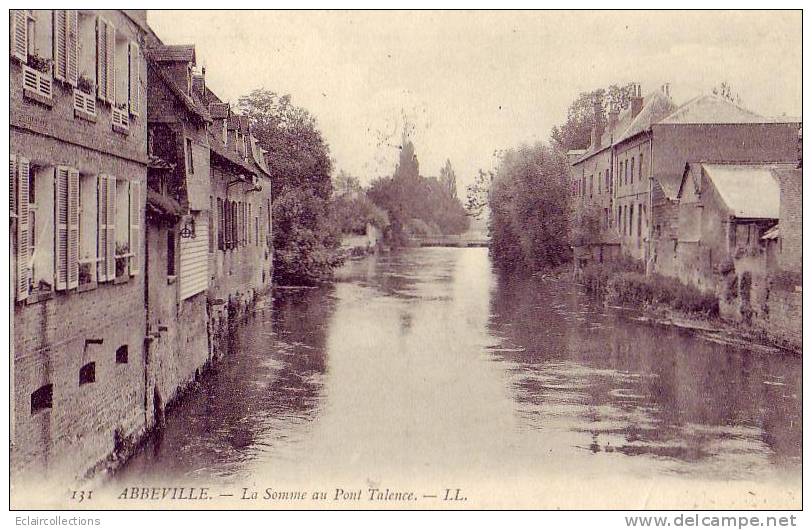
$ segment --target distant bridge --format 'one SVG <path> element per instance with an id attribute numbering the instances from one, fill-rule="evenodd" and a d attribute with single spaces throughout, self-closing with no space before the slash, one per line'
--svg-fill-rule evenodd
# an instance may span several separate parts
<path id="1" fill-rule="evenodd" d="M 490 239 L 480 234 L 473 234 L 469 233 L 461 235 L 447 235 L 425 236 L 415 237 L 411 240 L 418 246 L 423 247 L 489 247 Z"/>

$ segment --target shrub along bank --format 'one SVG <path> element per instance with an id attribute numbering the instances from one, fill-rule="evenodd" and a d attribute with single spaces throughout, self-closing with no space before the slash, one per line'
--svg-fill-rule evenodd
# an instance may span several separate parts
<path id="1" fill-rule="evenodd" d="M 694 287 L 683 284 L 677 279 L 654 274 L 646 276 L 635 264 L 631 270 L 627 268 L 630 264 L 620 263 L 588 266 L 583 272 L 583 281 L 587 291 L 604 298 L 608 303 L 625 305 L 666 306 L 682 312 L 709 317 L 715 317 L 719 315 L 718 299 L 714 293 L 701 291 Z"/>

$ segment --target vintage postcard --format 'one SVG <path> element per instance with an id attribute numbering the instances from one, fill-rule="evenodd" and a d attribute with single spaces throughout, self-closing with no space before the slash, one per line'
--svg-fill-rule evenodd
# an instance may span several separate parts
<path id="1" fill-rule="evenodd" d="M 10 504 L 12 509 L 119 510 L 474 510 L 799 510 L 802 506 L 802 11 L 339 11 L 11 9 L 9 13 L 9 326 Z"/>

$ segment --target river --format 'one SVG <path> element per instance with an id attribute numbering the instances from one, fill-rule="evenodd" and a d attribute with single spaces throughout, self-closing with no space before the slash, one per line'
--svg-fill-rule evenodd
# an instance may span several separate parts
<path id="1" fill-rule="evenodd" d="M 200 386 L 168 414 L 165 431 L 112 478 L 107 487 L 173 484 L 205 484 L 220 492 L 222 502 L 245 507 L 431 508 L 460 507 L 588 508 L 799 507 L 801 462 L 801 358 L 763 349 L 745 350 L 684 330 L 651 324 L 632 315 L 598 305 L 564 280 L 520 280 L 501 277 L 492 267 L 486 249 L 422 248 L 371 257 L 345 265 L 334 285 L 317 289 L 279 290 L 234 334 L 233 350 Z M 337 488 L 350 492 L 375 488 L 413 492 L 417 501 L 331 503 Z M 325 491 L 329 502 L 263 500 L 264 492 Z M 242 494 L 258 491 L 260 500 L 240 505 Z"/>

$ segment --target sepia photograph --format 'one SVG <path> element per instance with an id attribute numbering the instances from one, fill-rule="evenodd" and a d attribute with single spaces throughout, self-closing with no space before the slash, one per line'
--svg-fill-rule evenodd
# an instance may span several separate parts
<path id="1" fill-rule="evenodd" d="M 21 526 L 66 524 L 57 517 L 87 517 L 82 511 L 433 510 L 612 510 L 620 527 L 715 526 L 704 510 L 733 510 L 745 514 L 731 526 L 793 526 L 802 507 L 802 10 L 297 10 L 9 9 L 9 455 L 9 508 Z M 634 511 L 672 510 L 656 521 Z"/>

